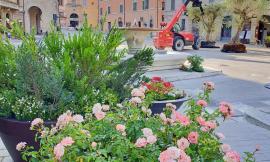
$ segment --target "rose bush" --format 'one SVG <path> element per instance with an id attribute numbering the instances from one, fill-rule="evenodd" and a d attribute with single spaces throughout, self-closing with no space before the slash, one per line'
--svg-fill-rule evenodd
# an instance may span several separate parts
<path id="1" fill-rule="evenodd" d="M 205 108 L 209 100 L 209 94 L 214 90 L 214 84 L 209 82 L 204 84 L 204 91 L 195 98 L 191 99 L 188 103 L 188 110 L 184 113 L 180 113 L 175 110 L 175 106 L 168 103 L 165 110 L 162 114 L 153 116 L 147 109 L 147 101 L 144 100 L 145 94 L 140 93 L 135 90 L 131 93 L 142 101 L 134 103 L 133 100 L 126 101 L 114 107 L 98 103 L 93 106 L 85 117 L 73 114 L 69 111 L 60 116 L 57 121 L 56 125 L 51 128 L 44 127 L 42 119 L 35 119 L 32 123 L 31 128 L 37 131 L 37 136 L 40 140 L 41 146 L 38 151 L 34 151 L 32 147 L 23 142 L 18 144 L 17 149 L 22 152 L 23 158 L 27 161 L 42 161 L 46 162 L 61 161 L 77 161 L 81 162 L 86 161 L 112 161 L 110 162 L 128 161 L 132 162 L 139 161 L 150 162 L 154 161 L 167 162 L 171 162 L 175 161 L 182 162 L 199 161 L 236 162 L 240 162 L 240 155 L 236 152 L 228 145 L 221 142 L 220 139 L 224 137 L 221 133 L 216 133 L 215 130 L 219 124 L 218 118 L 228 119 L 233 113 L 231 106 L 223 101 L 213 113 L 209 113 Z M 252 161 L 254 153 L 249 153 L 245 161 Z"/>

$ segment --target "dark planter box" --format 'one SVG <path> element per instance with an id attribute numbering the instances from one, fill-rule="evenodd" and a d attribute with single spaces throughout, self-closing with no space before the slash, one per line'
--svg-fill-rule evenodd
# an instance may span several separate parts
<path id="1" fill-rule="evenodd" d="M 154 101 L 150 107 L 150 108 L 152 112 L 152 114 L 159 114 L 163 112 L 164 108 L 165 108 L 167 103 L 171 103 L 175 105 L 176 105 L 176 110 L 178 110 L 181 106 L 182 104 L 188 100 L 188 97 L 186 97 L 179 99 L 175 100 L 171 100 L 159 101 Z"/>
<path id="2" fill-rule="evenodd" d="M 246 47 L 244 44 L 224 44 L 222 50 L 221 50 L 222 52 L 231 53 L 245 53 L 247 52 Z"/>
<path id="3" fill-rule="evenodd" d="M 14 119 L 10 119 L 0 118 L 0 135 L 3 142 L 9 153 L 14 161 L 15 162 L 24 162 L 22 161 L 20 152 L 16 150 L 16 145 L 20 142 L 26 142 L 27 144 L 28 145 L 33 146 L 37 151 L 39 148 L 39 143 L 35 141 L 35 136 L 36 132 L 30 130 L 31 122 L 29 121 L 19 121 Z M 54 122 L 45 122 L 45 126 L 50 126 L 56 123 Z"/>
<path id="4" fill-rule="evenodd" d="M 220 48 L 217 46 L 215 46 L 216 42 L 214 41 L 201 41 L 201 48 Z"/>

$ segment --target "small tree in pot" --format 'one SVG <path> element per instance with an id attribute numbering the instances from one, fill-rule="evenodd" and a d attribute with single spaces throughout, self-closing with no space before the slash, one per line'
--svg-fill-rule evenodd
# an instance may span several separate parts
<path id="1" fill-rule="evenodd" d="M 202 41 L 201 43 L 201 47 L 204 48 L 210 48 L 215 47 L 215 44 L 214 39 L 215 41 L 214 33 L 216 32 L 217 28 L 217 23 L 219 19 L 223 17 L 225 9 L 224 8 L 224 4 L 222 3 L 214 3 L 207 5 L 203 6 L 204 12 L 204 14 L 202 15 L 200 10 L 197 8 L 190 7 L 188 10 L 188 17 L 194 21 L 198 21 L 199 29 L 200 27 L 201 31 L 205 34 L 205 41 Z"/>
<path id="2" fill-rule="evenodd" d="M 245 45 L 241 44 L 239 40 L 240 40 L 240 34 L 245 24 L 250 23 L 252 19 L 256 17 L 259 18 L 262 16 L 267 9 L 268 5 L 266 4 L 270 3 L 266 0 L 225 0 L 226 7 L 230 14 L 231 13 L 232 13 L 234 26 L 236 27 L 236 32 L 232 39 L 230 43 L 223 46 L 222 52 L 234 52 L 241 53 L 246 52 L 246 48 Z"/>
<path id="3" fill-rule="evenodd" d="M 270 36 L 267 36 L 265 40 L 265 46 L 268 48 L 270 48 Z"/>

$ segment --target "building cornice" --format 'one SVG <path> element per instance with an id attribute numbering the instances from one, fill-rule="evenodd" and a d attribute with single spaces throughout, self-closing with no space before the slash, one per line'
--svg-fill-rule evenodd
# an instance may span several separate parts
<path id="1" fill-rule="evenodd" d="M 9 8 L 17 10 L 20 10 L 20 8 L 18 4 L 16 3 L 11 2 L 3 0 L 0 0 L 0 6 L 2 7 Z"/>

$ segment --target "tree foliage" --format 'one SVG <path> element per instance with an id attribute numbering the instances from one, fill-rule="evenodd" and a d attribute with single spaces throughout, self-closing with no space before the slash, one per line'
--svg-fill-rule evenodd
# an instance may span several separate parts
<path id="1" fill-rule="evenodd" d="M 224 3 L 210 3 L 212 4 L 204 5 L 203 7 L 204 11 L 204 15 L 202 15 L 200 10 L 199 8 L 189 7 L 188 10 L 188 15 L 191 20 L 199 23 L 200 28 L 205 35 L 206 39 L 206 41 L 212 41 L 215 39 L 213 35 L 217 29 L 217 23 L 219 19 L 223 17 L 225 11 L 224 7 Z"/>
<path id="2" fill-rule="evenodd" d="M 245 24 L 250 23 L 250 21 L 254 18 L 260 19 L 263 14 L 267 11 L 267 7 L 269 6 L 269 1 L 267 0 L 225 0 L 225 4 L 227 9 L 229 13 L 233 15 L 233 20 L 237 30 L 236 34 L 233 36 L 232 41 L 234 44 L 239 42 L 239 37 L 242 30 Z"/>

